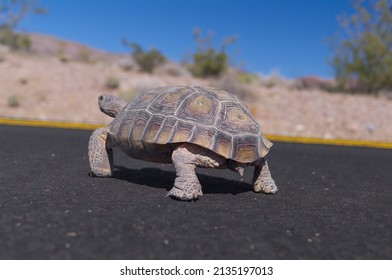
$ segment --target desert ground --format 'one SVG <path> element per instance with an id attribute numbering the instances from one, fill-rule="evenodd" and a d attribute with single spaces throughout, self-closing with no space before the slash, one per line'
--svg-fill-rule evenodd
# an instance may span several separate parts
<path id="1" fill-rule="evenodd" d="M 129 55 L 121 55 L 109 54 L 83 46 L 39 35 L 32 35 L 32 53 L 22 53 L 12 52 L 2 46 L 0 50 L 0 116 L 5 117 L 68 121 L 106 124 L 110 122 L 110 118 L 101 113 L 97 104 L 97 97 L 104 92 L 122 96 L 130 100 L 139 92 L 151 88 L 169 85 L 210 85 L 220 87 L 237 95 L 246 103 L 266 134 L 330 138 L 355 139 L 392 142 L 392 131 L 390 123 L 392 119 L 392 100 L 387 95 L 379 96 L 369 96 L 327 92 L 315 87 L 300 88 L 295 86 L 295 81 L 287 80 L 277 77 L 251 79 L 245 82 L 238 79 L 233 69 L 222 77 L 213 79 L 205 79 L 195 78 L 181 65 L 171 62 L 166 63 L 151 74 L 140 73 Z"/>

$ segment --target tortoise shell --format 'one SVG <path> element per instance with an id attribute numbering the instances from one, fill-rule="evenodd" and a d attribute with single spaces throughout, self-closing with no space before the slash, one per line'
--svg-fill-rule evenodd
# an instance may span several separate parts
<path id="1" fill-rule="evenodd" d="M 250 113 L 246 105 L 241 102 L 236 96 L 223 90 L 211 87 L 199 86 L 172 86 L 152 89 L 142 93 L 121 110 L 109 128 L 116 137 L 120 144 L 134 146 L 135 142 L 139 142 L 142 150 L 143 145 L 154 144 L 165 144 L 186 142 L 195 144 L 210 150 L 227 159 L 231 159 L 243 163 L 251 163 L 267 154 L 272 143 L 264 137 L 258 124 Z"/>

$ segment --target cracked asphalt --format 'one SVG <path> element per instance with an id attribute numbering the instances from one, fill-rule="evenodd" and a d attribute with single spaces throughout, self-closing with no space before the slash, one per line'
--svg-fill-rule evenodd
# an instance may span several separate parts
<path id="1" fill-rule="evenodd" d="M 138 161 L 127 157 L 115 149 L 115 167 L 114 178 L 93 178 L 88 176 L 87 142 L 92 131 L 0 125 L 0 259 L 392 259 L 392 150 L 320 145 L 311 145 L 276 142 L 268 156 L 271 171 L 280 191 L 275 195 L 253 193 L 250 183 L 253 170 L 247 170 L 243 178 L 230 170 L 198 169 L 198 176 L 203 187 L 204 196 L 196 202 L 183 202 L 164 197 L 167 191 L 171 188 L 175 177 L 174 166 Z"/>

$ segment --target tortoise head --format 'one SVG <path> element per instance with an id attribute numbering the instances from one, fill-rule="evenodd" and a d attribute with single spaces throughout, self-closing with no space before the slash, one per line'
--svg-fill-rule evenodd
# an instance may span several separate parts
<path id="1" fill-rule="evenodd" d="M 122 109 L 126 106 L 128 102 L 122 98 L 120 97 L 104 94 L 103 94 L 98 97 L 98 102 L 100 110 L 111 117 L 115 118 L 120 111 Z"/>

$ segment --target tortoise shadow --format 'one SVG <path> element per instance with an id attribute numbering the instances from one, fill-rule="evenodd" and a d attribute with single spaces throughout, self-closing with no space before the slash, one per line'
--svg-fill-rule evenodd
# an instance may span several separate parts
<path id="1" fill-rule="evenodd" d="M 133 184 L 144 185 L 155 188 L 170 190 L 173 186 L 174 181 L 176 177 L 176 172 L 164 170 L 157 168 L 152 168 L 132 169 L 121 166 L 114 166 L 113 175 L 115 179 L 126 181 Z M 252 191 L 251 185 L 247 183 L 235 180 L 231 180 L 220 177 L 217 177 L 196 173 L 202 186 L 203 192 L 205 194 L 229 194 L 236 195 L 238 194 Z"/>

